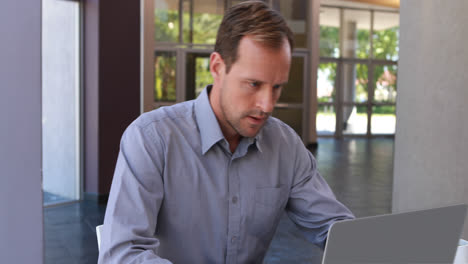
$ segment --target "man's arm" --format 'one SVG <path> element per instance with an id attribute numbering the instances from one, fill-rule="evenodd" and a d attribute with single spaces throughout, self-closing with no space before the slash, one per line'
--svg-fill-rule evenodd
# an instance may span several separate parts
<path id="1" fill-rule="evenodd" d="M 299 139 L 299 144 L 296 145 L 295 171 L 294 182 L 292 186 L 286 210 L 289 217 L 293 222 L 297 224 L 307 239 L 322 248 L 324 248 L 330 226 L 336 221 L 355 218 L 348 208 L 338 201 L 329 186 L 317 170 L 316 161 L 312 154 L 307 150 Z"/>
<path id="2" fill-rule="evenodd" d="M 164 165 L 164 145 L 156 132 L 149 127 L 139 127 L 136 121 L 128 127 L 123 136 L 106 211 L 102 234 L 101 248 L 98 263 L 134 263 L 161 264 L 172 263 L 167 260 L 160 258 L 156 253 L 159 246 L 159 240 L 154 235 L 157 223 L 157 217 L 164 195 L 162 176 Z"/>

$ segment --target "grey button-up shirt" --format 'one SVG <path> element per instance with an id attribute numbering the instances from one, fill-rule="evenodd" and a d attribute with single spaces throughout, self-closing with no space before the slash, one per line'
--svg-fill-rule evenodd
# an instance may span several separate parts
<path id="1" fill-rule="evenodd" d="M 353 218 L 352 213 L 337 200 L 327 184 L 318 172 L 315 159 L 292 129 L 276 118 L 270 117 L 255 138 L 243 138 L 234 153 L 231 153 L 209 102 L 208 93 L 211 87 L 207 87 L 196 100 L 184 102 L 170 107 L 164 107 L 142 115 L 128 127 L 123 136 L 106 212 L 102 235 L 99 263 L 261 263 L 274 234 L 282 213 L 285 209 L 293 222 L 299 225 L 311 242 L 323 247 L 331 224 L 339 220 Z"/>

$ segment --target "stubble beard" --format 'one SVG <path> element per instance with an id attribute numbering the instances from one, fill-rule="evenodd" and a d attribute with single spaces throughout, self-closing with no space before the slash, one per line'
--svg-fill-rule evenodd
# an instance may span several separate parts
<path id="1" fill-rule="evenodd" d="M 246 112 L 241 113 L 238 117 L 228 115 L 229 109 L 226 109 L 226 105 L 228 104 L 223 96 L 221 96 L 220 104 L 220 108 L 224 118 L 226 122 L 236 133 L 242 137 L 254 137 L 258 134 L 265 124 L 271 113 L 266 113 L 258 110 L 254 110 Z M 257 131 L 252 135 L 243 129 L 241 124 L 241 120 L 251 115 L 257 116 L 261 116 L 265 118 L 265 119 L 262 124 L 258 126 Z M 229 112 L 234 113 L 234 110 Z"/>

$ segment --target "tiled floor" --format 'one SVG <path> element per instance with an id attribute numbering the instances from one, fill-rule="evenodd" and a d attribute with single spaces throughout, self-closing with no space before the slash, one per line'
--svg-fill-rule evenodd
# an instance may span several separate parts
<path id="1" fill-rule="evenodd" d="M 393 139 L 381 138 L 372 140 L 362 139 L 346 139 L 337 141 L 333 139 L 320 139 L 318 148 L 315 153 L 321 173 L 334 191 L 339 200 L 349 207 L 357 217 L 389 213 L 391 209 L 392 181 L 393 167 Z M 95 226 L 102 223 L 106 206 L 89 201 L 44 209 L 45 221 L 45 246 L 46 264 L 65 263 L 69 264 L 82 263 L 96 263 L 98 254 L 95 230 Z M 320 263 L 321 253 L 315 246 L 309 243 L 303 238 L 294 224 L 284 215 L 277 230 L 275 237 L 265 258 L 265 263 Z"/>
<path id="2" fill-rule="evenodd" d="M 67 202 L 72 200 L 69 199 L 56 194 L 44 191 L 43 194 L 43 202 L 45 206 L 53 205 L 58 203 L 62 203 Z"/>
<path id="3" fill-rule="evenodd" d="M 345 204 L 357 217 L 361 217 L 389 213 L 391 212 L 393 161 L 393 139 L 386 138 L 370 139 L 347 139 L 339 141 L 332 139 L 323 139 L 319 141 L 319 146 L 315 153 L 319 170 L 330 186 L 339 200 Z M 321 263 L 322 251 L 305 240 L 293 222 L 284 214 L 282 218 L 264 262 L 269 264 L 284 263 Z"/>
<path id="4" fill-rule="evenodd" d="M 98 250 L 95 229 L 96 226 L 102 224 L 105 210 L 105 205 L 100 205 L 93 201 L 83 201 L 83 202 L 48 208 L 44 209 L 45 255 L 45 264 L 62 264 L 97 263 Z"/>

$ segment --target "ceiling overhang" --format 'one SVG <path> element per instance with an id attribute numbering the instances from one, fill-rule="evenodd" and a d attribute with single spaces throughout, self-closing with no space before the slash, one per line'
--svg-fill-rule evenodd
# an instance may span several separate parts
<path id="1" fill-rule="evenodd" d="M 361 3 L 370 4 L 378 6 L 382 6 L 386 7 L 397 8 L 399 9 L 400 5 L 400 0 L 346 0 L 344 1 L 351 2 L 357 2 Z"/>

